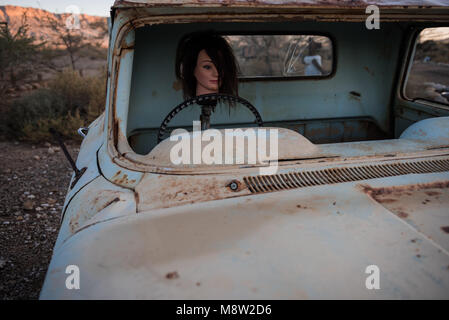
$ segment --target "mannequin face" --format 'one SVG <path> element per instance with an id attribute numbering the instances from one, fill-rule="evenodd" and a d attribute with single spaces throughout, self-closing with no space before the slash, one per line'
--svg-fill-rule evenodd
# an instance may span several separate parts
<path id="1" fill-rule="evenodd" d="M 199 52 L 196 66 L 194 70 L 194 75 L 197 81 L 196 95 L 199 95 L 211 93 L 218 93 L 219 85 L 219 79 L 217 70 L 214 64 L 211 59 L 207 54 L 204 49 Z"/>

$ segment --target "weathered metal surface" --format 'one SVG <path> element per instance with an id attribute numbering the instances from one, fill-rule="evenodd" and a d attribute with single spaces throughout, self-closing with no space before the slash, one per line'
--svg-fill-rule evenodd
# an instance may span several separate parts
<path id="1" fill-rule="evenodd" d="M 412 139 L 416 140 L 433 142 L 437 141 L 442 145 L 449 145 L 449 117 L 439 117 L 437 118 L 425 119 L 414 124 L 409 127 L 401 134 L 400 139 Z"/>
<path id="2" fill-rule="evenodd" d="M 274 175 L 261 175 L 254 169 L 250 175 L 245 175 L 244 170 L 234 170 L 227 173 L 221 170 L 212 175 L 189 175 L 145 174 L 141 181 L 135 188 L 137 200 L 137 211 L 141 212 L 161 208 L 175 207 L 190 204 L 245 196 L 256 193 L 276 192 L 299 188 L 307 188 L 312 186 L 350 183 L 358 181 L 369 181 L 374 179 L 414 174 L 449 172 L 449 159 L 447 155 L 438 157 L 430 157 L 426 159 L 417 160 L 413 158 L 406 160 L 397 160 L 389 158 L 374 162 L 368 158 L 363 162 L 341 160 L 332 162 L 309 161 L 300 165 L 285 167 L 281 167 L 279 172 Z M 235 192 L 229 187 L 232 181 L 238 182 L 239 186 Z"/>
<path id="3" fill-rule="evenodd" d="M 155 0 L 116 0 L 113 6 L 117 8 L 121 7 L 136 6 L 193 6 L 223 6 L 227 7 L 231 6 L 246 7 L 268 6 L 285 7 L 295 7 L 299 6 L 310 7 L 319 7 L 323 8 L 328 7 L 334 8 L 339 7 L 359 8 L 374 4 L 381 7 L 385 6 L 406 8 L 411 7 L 426 8 L 434 6 L 448 6 L 447 1 L 441 0 L 378 0 L 374 1 L 368 0 L 289 0 L 285 1 L 279 0 L 254 0 L 250 1 L 244 0 Z"/>
<path id="4" fill-rule="evenodd" d="M 241 183 L 240 187 L 237 191 L 233 191 L 228 185 L 235 180 L 231 175 L 201 176 L 181 176 L 150 174 L 146 174 L 139 185 L 135 189 L 138 200 L 138 212 L 148 211 L 152 209 L 173 207 L 196 203 L 243 196 L 250 194 L 250 191 L 242 184 L 242 180 L 236 179 Z"/>
<path id="5" fill-rule="evenodd" d="M 428 239 L 436 242 L 449 253 L 449 180 L 437 182 L 399 186 L 374 188 L 371 186 L 367 186 L 362 189 L 370 195 L 370 196 L 390 211 L 394 213 L 419 232 L 425 235 Z M 418 248 L 416 257 L 421 258 L 422 256 Z"/>
<path id="6" fill-rule="evenodd" d="M 337 0 L 325 1 L 209 1 L 197 0 L 177 1 L 155 1 L 138 3 L 126 1 L 118 1 L 113 9 L 113 14 L 117 16 L 117 12 L 128 14 L 134 18 L 146 16 L 156 16 L 163 20 L 169 15 L 178 15 L 177 19 L 187 19 L 193 22 L 203 19 L 199 16 L 193 17 L 188 15 L 206 13 L 211 20 L 216 21 L 226 20 L 231 21 L 240 21 L 251 18 L 253 22 L 263 20 L 272 22 L 281 20 L 286 21 L 290 20 L 295 21 L 365 21 L 367 16 L 365 11 L 368 6 L 374 4 L 380 8 L 382 21 L 426 21 L 447 21 L 447 17 L 449 6 L 444 0 L 414 1 L 397 1 L 393 2 L 377 1 L 370 3 L 363 1 L 341 1 Z M 221 17 L 216 14 L 221 14 Z M 254 15 L 256 13 L 260 16 Z"/>
<path id="7" fill-rule="evenodd" d="M 126 135 L 127 129 L 126 125 L 127 121 L 129 106 L 129 97 L 132 74 L 134 35 L 134 29 L 122 29 L 123 25 L 128 21 L 123 16 L 117 19 L 112 31 L 111 42 L 109 52 L 109 67 L 111 71 L 111 76 L 108 82 L 108 93 L 108 97 L 106 111 L 106 120 L 108 124 L 105 130 L 107 141 L 102 147 L 98 153 L 98 165 L 102 174 L 106 179 L 115 184 L 130 189 L 134 188 L 138 183 L 144 173 L 134 170 L 130 170 L 121 165 L 126 153 L 133 152 L 127 141 Z"/>
<path id="8" fill-rule="evenodd" d="M 98 164 L 103 176 L 108 180 L 113 183 L 121 186 L 127 188 L 131 189 L 135 187 L 140 181 L 143 175 L 143 172 L 136 171 L 125 168 L 119 165 L 115 162 L 116 158 L 113 157 L 108 153 L 106 144 L 105 146 L 104 144 L 98 153 Z"/>
<path id="9" fill-rule="evenodd" d="M 396 121 L 395 126 L 395 136 L 400 136 L 404 130 L 416 122 L 429 118 L 436 117 L 449 117 L 449 108 L 445 107 L 440 104 L 434 102 L 426 101 L 416 101 L 400 100 L 396 97 L 395 108 L 395 117 Z M 403 73 L 404 75 L 408 72 L 406 68 Z"/>
<path id="10" fill-rule="evenodd" d="M 86 137 L 82 141 L 76 162 L 78 168 L 87 167 L 92 160 L 96 158 L 96 152 L 104 142 L 104 123 L 105 121 L 103 112 L 98 118 L 89 125 L 88 129 L 88 133 Z"/>
<path id="11" fill-rule="evenodd" d="M 133 191 L 120 187 L 109 182 L 100 176 L 89 183 L 76 194 L 71 201 L 65 212 L 64 218 L 62 222 L 57 241 L 55 246 L 56 251 L 69 237 L 83 229 L 100 222 L 126 215 L 136 214 L 136 200 Z"/>
<path id="12" fill-rule="evenodd" d="M 321 186 L 193 204 L 180 207 L 150 211 L 97 224 L 74 235 L 56 251 L 40 299 L 250 299 L 325 299 L 329 298 L 370 299 L 446 299 L 449 295 L 449 254 L 438 243 L 416 229 L 372 199 L 355 182 L 335 186 Z M 431 183 L 438 181 L 449 181 L 449 173 L 414 175 L 374 180 L 370 185 L 399 185 Z M 65 268 L 69 264 L 77 264 L 82 272 L 79 290 L 67 290 Z M 380 268 L 380 290 L 366 290 L 366 267 L 373 264 Z M 429 206 L 439 207 L 438 202 L 429 202 Z M 440 212 L 447 220 L 449 212 Z"/>

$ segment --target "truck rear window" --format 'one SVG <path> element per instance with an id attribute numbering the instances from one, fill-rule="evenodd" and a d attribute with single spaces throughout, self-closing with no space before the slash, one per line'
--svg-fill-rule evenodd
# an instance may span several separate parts
<path id="1" fill-rule="evenodd" d="M 233 49 L 241 71 L 240 78 L 256 78 L 279 78 L 302 77 L 324 77 L 328 76 L 332 73 L 333 63 L 333 50 L 332 41 L 327 36 L 313 35 L 229 35 L 225 37 L 229 42 Z"/>

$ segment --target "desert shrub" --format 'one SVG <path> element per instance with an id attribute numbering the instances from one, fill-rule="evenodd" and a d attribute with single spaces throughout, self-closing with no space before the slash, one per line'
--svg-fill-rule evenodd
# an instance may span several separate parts
<path id="1" fill-rule="evenodd" d="M 38 89 L 23 97 L 12 102 L 9 108 L 7 126 L 9 130 L 9 135 L 17 139 L 36 142 L 52 139 L 48 129 L 52 127 L 63 134 L 66 138 L 80 140 L 80 138 L 76 132 L 79 127 L 86 126 L 103 112 L 105 103 L 105 74 L 98 77 L 82 77 L 76 72 L 71 70 L 67 70 L 57 75 L 49 84 L 48 88 Z"/>
<path id="2" fill-rule="evenodd" d="M 76 135 L 77 129 L 85 125 L 85 120 L 81 119 L 78 112 L 73 115 L 69 114 L 55 117 L 53 118 L 42 118 L 35 121 L 26 123 L 22 129 L 23 136 L 29 141 L 36 142 L 46 141 L 54 139 L 49 133 L 49 129 L 53 128 L 63 135 L 64 137 L 69 138 L 73 140 L 81 140 L 80 136 Z"/>
<path id="3" fill-rule="evenodd" d="M 56 95 L 58 95 L 64 98 L 65 107 L 68 112 L 72 114 L 76 111 L 78 111 L 82 119 L 90 119 L 90 115 L 98 116 L 102 108 L 104 107 L 105 93 L 104 77 L 81 77 L 78 72 L 71 70 L 67 70 L 59 74 L 49 84 L 49 89 Z"/>

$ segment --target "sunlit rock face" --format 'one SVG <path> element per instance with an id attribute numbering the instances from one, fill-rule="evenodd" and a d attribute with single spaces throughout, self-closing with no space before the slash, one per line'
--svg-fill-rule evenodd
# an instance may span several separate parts
<path id="1" fill-rule="evenodd" d="M 0 22 L 7 22 L 9 27 L 14 34 L 22 23 L 22 19 L 26 14 L 26 22 L 29 26 L 30 34 L 35 36 L 36 39 L 40 41 L 45 40 L 49 44 L 54 46 L 56 34 L 50 27 L 45 24 L 46 16 L 64 22 L 69 18 L 70 14 L 57 14 L 44 10 L 27 7 L 13 6 L 7 5 L 5 6 L 0 6 Z M 107 17 L 92 16 L 84 14 L 79 14 L 80 30 L 88 42 L 91 42 L 104 48 L 108 48 L 108 41 L 107 30 Z"/>

